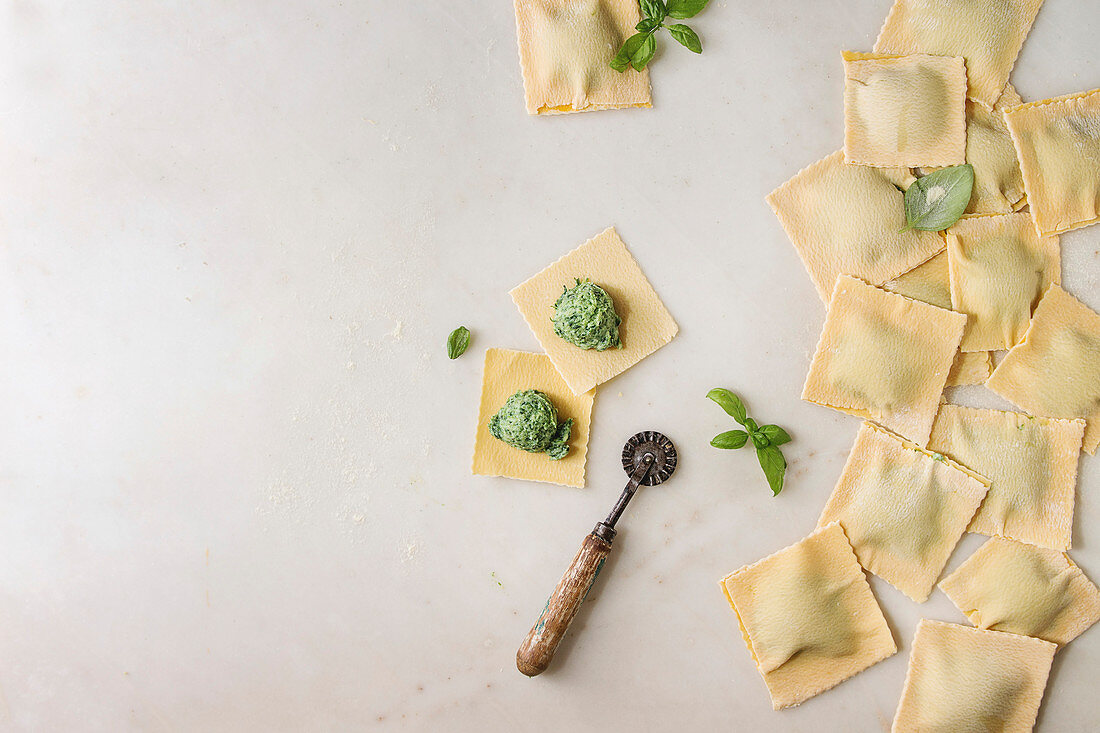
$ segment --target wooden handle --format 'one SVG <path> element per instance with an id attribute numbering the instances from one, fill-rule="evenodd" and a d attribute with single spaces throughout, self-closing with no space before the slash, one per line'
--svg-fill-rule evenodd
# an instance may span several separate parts
<path id="1" fill-rule="evenodd" d="M 611 543 L 595 534 L 589 534 L 548 600 L 541 614 L 518 649 L 516 660 L 519 671 L 530 677 L 538 675 L 548 667 L 558 646 L 611 550 Z"/>

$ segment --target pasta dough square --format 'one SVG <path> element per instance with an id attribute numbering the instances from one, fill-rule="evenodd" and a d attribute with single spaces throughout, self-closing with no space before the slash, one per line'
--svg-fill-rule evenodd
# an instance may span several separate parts
<path id="1" fill-rule="evenodd" d="M 876 288 L 852 277 L 842 276 L 837 281 L 821 335 L 802 394 L 802 399 L 850 414 L 873 420 L 922 445 L 927 441 L 947 378 L 953 364 L 966 320 L 965 316 Z"/>
<path id="2" fill-rule="evenodd" d="M 1027 213 L 964 217 L 946 231 L 952 306 L 954 310 L 967 314 L 968 318 L 960 349 L 966 352 L 1009 349 L 1022 339 L 1030 322 L 1032 311 L 1043 293 L 1051 284 L 1060 283 L 1060 250 L 1058 237 L 1039 237 Z"/>
<path id="3" fill-rule="evenodd" d="M 1020 163 L 1025 190 L 1035 226 L 1041 234 L 1055 234 L 1100 222 L 1100 88 L 1093 91 L 1025 104 L 1005 110 L 1004 117 L 1013 140 Z"/>
<path id="4" fill-rule="evenodd" d="M 472 474 L 504 477 L 552 483 L 581 488 L 585 483 L 585 468 L 594 393 L 590 391 L 577 395 L 570 390 L 545 355 L 491 347 L 486 351 L 481 395 L 472 466 Z M 562 459 L 552 460 L 544 453 L 530 453 L 507 444 L 491 435 L 488 428 L 489 420 L 516 391 L 536 388 L 546 394 L 557 409 L 559 421 L 574 419 L 570 437 L 568 454 Z"/>
<path id="5" fill-rule="evenodd" d="M 1065 553 L 1003 538 L 992 538 L 940 583 L 940 588 L 976 627 L 1035 637 L 1060 645 L 1070 642 L 1100 619 L 1100 591 Z"/>
<path id="6" fill-rule="evenodd" d="M 795 705 L 829 689 L 895 653 L 897 648 L 884 617 L 840 525 L 832 524 L 814 532 L 793 545 L 727 576 L 719 585 L 737 616 L 743 639 L 767 687 L 776 710 Z"/>
<path id="7" fill-rule="evenodd" d="M 897 166 L 949 166 L 965 162 L 966 146 L 966 71 L 962 57 L 919 54 L 904 56 L 892 56 L 845 52 L 843 56 L 845 69 L 845 163 L 886 167 Z"/>
<path id="8" fill-rule="evenodd" d="M 1043 0 L 895 0 L 873 49 L 876 53 L 899 54 L 922 53 L 965 57 L 969 96 L 990 108 L 996 103 L 1007 83 L 1013 66 Z"/>
<path id="9" fill-rule="evenodd" d="M 923 619 L 917 625 L 904 687 L 892 728 L 893 733 L 928 733 L 932 730 L 959 733 L 985 731 L 1021 732 L 1033 729 L 1057 645 L 1039 639 Z"/>
<path id="10" fill-rule="evenodd" d="M 1100 343 L 1100 316 L 1057 285 L 1051 285 L 1037 307 L 1024 340 L 1010 351 L 995 370 L 986 384 L 996 393 L 1032 414 L 1046 417 L 1081 418 L 1087 421 L 1082 449 L 1093 455 L 1100 441 Z"/>
<path id="11" fill-rule="evenodd" d="M 1070 548 L 1078 464 L 1085 424 L 1083 420 L 1037 418 L 1019 413 L 944 404 L 936 418 L 929 443 L 929 450 L 939 452 L 991 479 L 990 489 L 967 531 L 992 536 L 999 535 L 1059 550 Z"/>
<path id="12" fill-rule="evenodd" d="M 919 604 L 927 599 L 954 549 L 986 493 L 989 481 L 941 455 L 924 450 L 866 421 L 861 427 L 842 474 L 822 513 L 818 527 L 838 521 L 843 527 L 862 566 L 890 583 Z"/>
<path id="13" fill-rule="evenodd" d="M 844 151 L 839 151 L 804 169 L 769 194 L 766 199 L 798 252 L 822 300 L 827 303 L 837 278 L 841 274 L 854 275 L 876 285 L 880 285 L 928 260 L 945 245 L 938 233 L 907 229 L 904 208 L 904 191 L 915 179 L 907 168 L 877 168 L 844 164 Z"/>
<path id="14" fill-rule="evenodd" d="M 678 331 L 678 327 L 614 228 L 608 228 L 539 273 L 511 290 L 510 295 L 550 360 L 574 393 L 580 394 L 615 377 L 671 341 Z M 553 305 L 565 286 L 572 286 L 576 278 L 589 279 L 609 294 L 622 321 L 618 328 L 623 348 L 601 351 L 582 349 L 556 335 L 552 323 Z"/>
<path id="15" fill-rule="evenodd" d="M 608 66 L 625 39 L 634 34 L 634 27 L 641 19 L 638 3 L 634 0 L 515 0 L 518 43 L 527 112 L 532 115 L 568 113 L 632 107 L 651 107 L 651 96 L 648 70 L 618 72 Z"/>

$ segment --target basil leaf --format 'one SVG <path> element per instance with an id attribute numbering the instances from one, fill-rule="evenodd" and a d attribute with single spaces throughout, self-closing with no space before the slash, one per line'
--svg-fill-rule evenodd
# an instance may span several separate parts
<path id="1" fill-rule="evenodd" d="M 669 16 L 676 19 L 685 19 L 693 17 L 705 8 L 710 0 L 668 0 L 667 7 Z"/>
<path id="2" fill-rule="evenodd" d="M 750 434 L 754 446 L 758 449 L 766 448 L 771 445 L 770 441 L 767 438 L 760 430 L 753 430 Z"/>
<path id="3" fill-rule="evenodd" d="M 914 229 L 930 231 L 942 231 L 953 225 L 962 215 L 970 201 L 974 180 L 974 169 L 969 163 L 941 169 L 916 180 L 905 193 L 904 206 L 908 229 Z"/>
<path id="4" fill-rule="evenodd" d="M 724 449 L 738 449 L 744 446 L 748 439 L 748 435 L 745 431 L 739 430 L 734 430 L 722 433 L 711 440 L 710 444 L 714 447 Z"/>
<path id="5" fill-rule="evenodd" d="M 464 326 L 460 326 L 452 331 L 447 340 L 447 348 L 448 358 L 452 360 L 456 359 L 462 355 L 468 347 L 470 339 L 470 331 Z"/>
<path id="6" fill-rule="evenodd" d="M 638 51 L 631 57 L 631 64 L 636 71 L 642 71 L 652 58 L 655 53 L 656 47 L 656 42 L 653 33 L 646 34 Z"/>
<path id="7" fill-rule="evenodd" d="M 776 425 L 769 424 L 761 427 L 760 430 L 768 439 L 771 445 L 778 446 L 789 442 L 792 440 L 788 433 L 783 429 Z"/>
<path id="8" fill-rule="evenodd" d="M 617 54 L 608 64 L 617 71 L 624 72 L 631 64 L 632 57 L 635 55 L 645 40 L 651 37 L 648 33 L 637 33 L 626 40 Z"/>
<path id="9" fill-rule="evenodd" d="M 743 423 L 750 432 L 756 432 L 759 427 L 755 420 L 751 418 L 747 418 L 744 423 Z"/>
<path id="10" fill-rule="evenodd" d="M 776 497 L 782 491 L 786 466 L 785 458 L 779 448 L 775 446 L 757 449 L 758 459 L 771 489 Z"/>
<path id="11" fill-rule="evenodd" d="M 661 25 L 661 21 L 655 18 L 645 18 L 634 27 L 637 31 L 645 33 L 653 31 Z"/>
<path id="12" fill-rule="evenodd" d="M 649 18 L 655 18 L 659 21 L 663 20 L 667 12 L 665 4 L 662 0 L 640 0 L 640 8 L 644 17 Z"/>
<path id="13" fill-rule="evenodd" d="M 729 390 L 724 388 L 716 388 L 711 390 L 707 393 L 707 397 L 719 405 L 722 409 L 739 423 L 743 425 L 746 425 L 747 413 L 746 408 L 738 396 Z"/>
<path id="14" fill-rule="evenodd" d="M 695 32 L 688 26 L 681 24 L 675 24 L 668 26 L 669 32 L 675 40 L 696 54 L 702 53 L 701 41 Z"/>

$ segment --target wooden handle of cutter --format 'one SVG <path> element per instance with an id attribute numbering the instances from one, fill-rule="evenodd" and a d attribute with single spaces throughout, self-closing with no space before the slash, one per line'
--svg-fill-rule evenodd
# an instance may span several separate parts
<path id="1" fill-rule="evenodd" d="M 516 658 L 517 668 L 524 674 L 531 677 L 538 675 L 548 667 L 560 642 L 564 636 L 611 550 L 611 543 L 595 534 L 589 534 L 548 600 L 541 614 L 519 648 Z"/>

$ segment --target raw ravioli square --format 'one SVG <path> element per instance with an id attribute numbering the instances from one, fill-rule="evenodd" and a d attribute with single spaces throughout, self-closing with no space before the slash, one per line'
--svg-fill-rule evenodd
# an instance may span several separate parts
<path id="1" fill-rule="evenodd" d="M 1032 731 L 1057 645 L 1039 639 L 923 619 L 917 625 L 904 687 L 892 728 L 893 733 L 996 731 Z"/>
<path id="2" fill-rule="evenodd" d="M 591 391 L 576 395 L 569 389 L 545 355 L 495 348 L 490 348 L 486 353 L 472 467 L 472 472 L 479 475 L 498 476 L 560 484 L 579 488 L 584 486 L 586 457 L 594 395 Z M 570 418 L 574 419 L 570 437 L 568 454 L 560 460 L 551 460 L 546 453 L 531 453 L 515 448 L 492 436 L 488 428 L 489 420 L 516 391 L 536 389 L 545 393 L 557 409 L 559 422 Z"/>
<path id="3" fill-rule="evenodd" d="M 967 314 L 968 318 L 960 349 L 966 352 L 1010 349 L 1024 337 L 1033 309 L 1050 284 L 1060 283 L 1060 250 L 1058 237 L 1039 237 L 1027 213 L 963 217 L 946 232 L 952 306 L 954 310 Z"/>
<path id="4" fill-rule="evenodd" d="M 1100 222 L 1100 88 L 1093 91 L 1025 104 L 1005 110 L 1004 116 L 1018 155 L 1028 202 L 1036 228 L 1043 234 L 1055 234 Z"/>
<path id="5" fill-rule="evenodd" d="M 678 327 L 614 228 L 609 228 L 509 292 L 542 347 L 571 390 L 578 395 L 611 379 L 668 343 L 678 333 Z M 622 321 L 618 329 L 623 348 L 600 351 L 582 349 L 556 335 L 552 323 L 553 305 L 566 286 L 573 286 L 576 278 L 589 279 L 609 294 Z"/>
<path id="6" fill-rule="evenodd" d="M 843 56 L 845 71 L 845 163 L 874 166 L 943 167 L 966 162 L 966 71 L 962 57 L 925 55 L 891 56 L 845 52 Z"/>
<path id="7" fill-rule="evenodd" d="M 630 68 L 621 74 L 608 66 L 624 40 L 635 33 L 634 27 L 641 19 L 638 3 L 634 0 L 515 0 L 518 43 L 527 111 L 531 114 L 553 114 L 633 107 L 652 107 L 648 69 L 638 72 Z"/>
<path id="8" fill-rule="evenodd" d="M 988 489 L 988 480 L 942 456 L 923 449 L 866 421 L 861 427 L 842 474 L 821 515 L 819 526 L 838 521 L 843 527 L 862 566 L 890 583 L 918 603 L 925 601 Z"/>
<path id="9" fill-rule="evenodd" d="M 992 538 L 940 583 L 940 588 L 976 627 L 1034 637 L 1061 645 L 1073 640 L 1100 619 L 1100 591 L 1065 553 L 1003 538 Z"/>
<path id="10" fill-rule="evenodd" d="M 1079 457 L 1085 426 L 1084 420 L 1038 418 L 1019 413 L 944 404 L 936 418 L 928 448 L 946 455 L 991 480 L 990 489 L 967 531 L 992 536 L 1003 536 L 1063 551 L 1070 548 Z"/>
<path id="11" fill-rule="evenodd" d="M 945 246 L 938 233 L 906 229 L 903 192 L 915 179 L 907 168 L 877 168 L 844 164 L 844 151 L 838 151 L 801 171 L 770 194 L 766 198 L 801 258 L 822 300 L 827 303 L 838 276 L 844 274 L 856 276 L 878 286 L 924 262 Z"/>
<path id="12" fill-rule="evenodd" d="M 816 531 L 791 546 L 727 576 L 720 585 L 737 616 L 743 638 L 767 686 L 776 710 L 796 705 L 832 687 L 895 653 L 896 645 L 879 606 L 840 525 L 833 524 Z"/>
<path id="13" fill-rule="evenodd" d="M 852 277 L 842 276 L 837 281 L 824 326 L 802 395 L 805 400 L 875 421 L 922 445 L 927 441 L 947 378 L 953 364 L 966 320 L 965 316 L 877 288 Z"/>
<path id="14" fill-rule="evenodd" d="M 1100 316 L 1057 285 L 1051 285 L 1037 307 L 1024 340 L 1008 353 L 986 383 L 990 389 L 1032 414 L 1048 417 L 1081 418 L 1087 421 L 1083 444 L 1083 450 L 1093 455 L 1100 440 Z"/>
<path id="15" fill-rule="evenodd" d="M 965 57 L 968 81 L 968 96 L 991 108 L 996 103 L 1007 83 L 1013 66 L 1043 0 L 895 0 L 873 49 L 876 53 L 893 54 L 921 53 Z"/>

